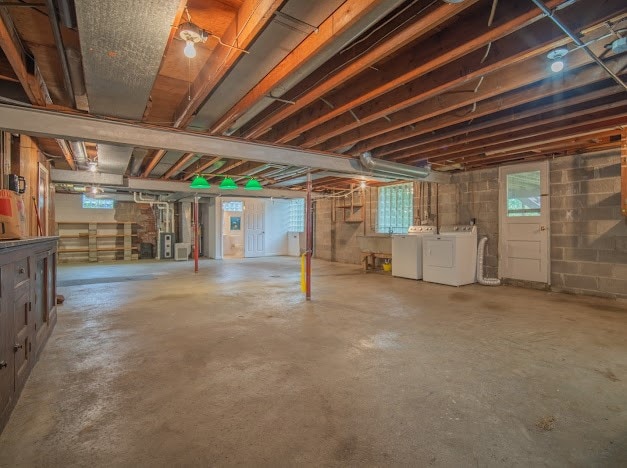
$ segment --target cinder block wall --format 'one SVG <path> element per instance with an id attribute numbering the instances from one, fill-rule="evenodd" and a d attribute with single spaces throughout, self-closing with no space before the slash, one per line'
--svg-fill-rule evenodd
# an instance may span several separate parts
<path id="1" fill-rule="evenodd" d="M 359 223 L 345 223 L 342 209 L 335 208 L 335 217 L 333 217 L 333 206 L 343 202 L 342 200 L 326 198 L 315 200 L 315 226 L 314 247 L 315 257 L 326 260 L 352 264 L 358 264 L 360 259 L 360 252 L 358 240 L 358 236 L 373 233 L 372 219 L 376 219 L 376 189 L 372 195 L 371 190 L 367 188 L 364 195 L 364 204 L 362 208 L 365 222 Z M 373 196 L 375 198 L 374 203 L 370 203 Z"/>
<path id="2" fill-rule="evenodd" d="M 498 180 L 498 169 L 492 168 L 490 169 L 454 174 L 451 184 L 440 184 L 439 189 L 439 225 L 468 224 L 473 217 L 477 226 L 479 239 L 485 236 L 488 240 L 484 261 L 484 272 L 487 277 L 497 277 L 498 271 L 498 197 L 499 193 Z"/>
<path id="3" fill-rule="evenodd" d="M 550 162 L 551 224 L 551 280 L 553 289 L 577 293 L 627 298 L 627 219 L 620 212 L 620 153 L 618 149 L 610 151 L 556 159 Z"/>

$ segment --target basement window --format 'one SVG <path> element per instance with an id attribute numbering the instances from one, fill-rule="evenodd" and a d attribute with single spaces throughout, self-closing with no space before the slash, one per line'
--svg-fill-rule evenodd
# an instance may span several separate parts
<path id="1" fill-rule="evenodd" d="M 228 212 L 242 212 L 243 210 L 243 202 L 241 201 L 224 201 L 222 204 L 223 211 Z"/>
<path id="2" fill-rule="evenodd" d="M 87 197 L 84 193 L 82 196 L 82 208 L 87 209 L 114 209 L 114 199 L 99 198 L 95 198 Z"/>
<path id="3" fill-rule="evenodd" d="M 413 183 L 407 183 L 390 186 L 382 187 L 378 189 L 378 214 L 377 233 L 401 234 L 407 233 L 408 229 L 412 224 L 413 216 Z"/>
<path id="4" fill-rule="evenodd" d="M 532 171 L 510 174 L 507 175 L 507 217 L 540 216 L 541 212 L 541 196 L 540 171 Z"/>
<path id="5" fill-rule="evenodd" d="M 288 232 L 304 232 L 305 216 L 305 199 L 300 198 L 290 200 L 289 211 L 289 223 Z"/>

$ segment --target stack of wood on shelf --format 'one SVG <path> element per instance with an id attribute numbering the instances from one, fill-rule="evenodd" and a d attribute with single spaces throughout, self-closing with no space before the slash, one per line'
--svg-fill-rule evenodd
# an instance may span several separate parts
<path id="1" fill-rule="evenodd" d="M 139 248 L 137 229 L 137 223 L 127 222 L 59 222 L 58 226 L 60 263 L 90 262 L 124 260 L 137 260 Z"/>

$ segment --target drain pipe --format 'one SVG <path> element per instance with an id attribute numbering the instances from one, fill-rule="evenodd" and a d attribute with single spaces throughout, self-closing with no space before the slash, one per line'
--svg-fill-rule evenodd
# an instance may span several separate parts
<path id="1" fill-rule="evenodd" d="M 430 170 L 425 168 L 420 168 L 398 163 L 373 158 L 371 152 L 365 152 L 360 155 L 360 162 L 365 168 L 373 172 L 374 175 L 378 175 L 399 178 L 425 178 L 430 174 Z"/>
<path id="2" fill-rule="evenodd" d="M 574 42 L 578 47 L 583 49 L 593 60 L 607 72 L 610 77 L 624 89 L 627 90 L 627 84 L 624 83 L 619 76 L 612 71 L 608 67 L 587 45 L 582 42 L 580 38 L 576 35 L 554 15 L 554 12 L 549 9 L 541 0 L 531 0 L 540 10 Z"/>
<path id="3" fill-rule="evenodd" d="M 483 272 L 484 265 L 485 247 L 488 240 L 488 237 L 483 237 L 480 241 L 478 246 L 477 265 L 476 274 L 477 272 L 477 280 L 479 284 L 487 286 L 497 286 L 501 284 L 500 279 L 496 278 L 485 278 Z"/>

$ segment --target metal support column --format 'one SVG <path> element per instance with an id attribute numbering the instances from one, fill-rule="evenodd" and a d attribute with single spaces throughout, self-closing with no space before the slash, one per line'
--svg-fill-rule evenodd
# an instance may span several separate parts
<path id="1" fill-rule="evenodd" d="M 308 172 L 307 177 L 306 215 L 306 273 L 306 300 L 311 300 L 311 261 L 313 250 L 313 227 L 312 204 L 311 191 L 312 193 L 312 183 L 311 172 Z"/>
<path id="2" fill-rule="evenodd" d="M 199 269 L 198 265 L 199 251 L 199 197 L 195 195 L 194 200 L 194 270 L 196 274 Z"/>

